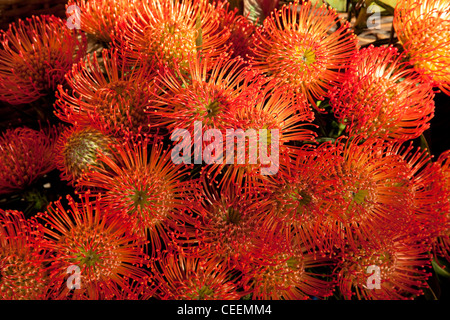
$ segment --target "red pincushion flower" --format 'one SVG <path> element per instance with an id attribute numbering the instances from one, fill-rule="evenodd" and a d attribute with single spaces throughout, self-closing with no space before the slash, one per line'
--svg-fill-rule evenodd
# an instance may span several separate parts
<path id="1" fill-rule="evenodd" d="M 335 114 L 342 123 L 348 125 L 347 129 L 351 135 L 358 134 L 368 137 L 373 136 L 401 140 L 407 140 L 417 138 L 430 126 L 429 121 L 434 115 L 434 93 L 428 83 L 422 81 L 419 75 L 412 70 L 409 66 L 401 62 L 403 55 L 398 55 L 397 49 L 390 47 L 375 47 L 371 46 L 359 51 L 352 59 L 351 66 L 343 76 L 341 85 L 331 90 L 330 94 L 330 103 Z"/>
<path id="2" fill-rule="evenodd" d="M 335 196 L 336 201 L 328 200 L 332 203 L 326 218 L 337 219 L 343 228 L 343 233 L 351 245 L 353 240 L 359 239 L 355 244 L 360 243 L 368 238 L 375 238 L 383 230 L 394 230 L 398 233 L 412 233 L 416 231 L 418 221 L 415 216 L 417 190 L 415 190 L 414 180 L 415 174 L 424 168 L 429 158 L 425 150 L 413 150 L 412 146 L 407 148 L 398 143 L 391 143 L 378 139 L 373 139 L 360 144 L 358 140 L 347 143 L 341 154 L 342 160 L 334 164 L 332 176 L 338 179 L 339 184 L 335 186 L 339 193 Z"/>
<path id="3" fill-rule="evenodd" d="M 291 159 L 283 161 L 287 164 L 275 175 L 268 177 L 266 187 L 270 195 L 264 199 L 262 205 L 268 208 L 270 218 L 265 220 L 265 228 L 270 229 L 274 233 L 281 233 L 289 237 L 293 234 L 300 239 L 307 249 L 325 252 L 330 249 L 329 238 L 333 236 L 331 227 L 325 218 L 324 213 L 328 210 L 330 205 L 323 199 L 334 199 L 336 192 L 337 178 L 330 177 L 329 165 L 340 160 L 339 153 L 332 150 L 337 147 L 327 144 L 323 144 L 319 147 L 313 148 L 306 146 L 284 157 Z M 326 183 L 321 179 L 326 179 Z"/>
<path id="4" fill-rule="evenodd" d="M 68 209 L 59 200 L 51 205 L 45 213 L 39 213 L 38 217 L 44 221 L 44 229 L 46 240 L 43 247 L 52 252 L 49 268 L 54 285 L 53 298 L 57 299 L 83 296 L 94 297 L 98 295 L 98 291 L 104 291 L 106 296 L 116 296 L 117 285 L 127 287 L 128 279 L 133 279 L 140 282 L 146 281 L 149 276 L 141 266 L 147 261 L 147 257 L 143 252 L 143 245 L 145 241 L 131 232 L 131 226 L 117 216 L 111 216 L 101 207 L 101 203 L 96 199 L 90 202 L 86 194 L 81 198 L 81 202 L 77 203 L 68 195 Z M 69 266 L 79 266 L 80 287 L 71 290 L 67 284 L 67 275 Z"/>
<path id="5" fill-rule="evenodd" d="M 196 56 L 189 58 L 188 73 L 177 67 L 175 72 L 167 68 L 162 71 L 157 84 L 164 93 L 155 99 L 156 106 L 151 106 L 148 112 L 152 113 L 155 107 L 155 113 L 163 118 L 162 122 L 172 132 L 176 129 L 186 129 L 194 136 L 194 122 L 200 121 L 204 130 L 211 129 L 223 130 L 232 126 L 233 113 L 238 109 L 249 104 L 261 88 L 264 79 L 257 73 L 248 68 L 245 68 L 242 59 L 238 58 L 231 60 L 224 56 L 212 62 L 210 56 Z"/>
<path id="6" fill-rule="evenodd" d="M 72 88 L 70 92 L 62 86 L 58 87 L 56 106 L 58 107 L 56 114 L 61 120 L 83 126 L 87 125 L 98 129 L 107 134 L 118 136 L 144 134 L 151 132 L 151 128 L 155 125 L 156 120 L 144 112 L 154 94 L 154 90 L 150 82 L 156 74 L 150 65 L 137 66 L 119 57 L 118 50 L 104 50 L 102 52 L 101 63 L 95 54 L 73 66 L 72 70 L 66 75 L 67 83 Z"/>
<path id="7" fill-rule="evenodd" d="M 41 249 L 40 243 L 43 239 L 42 234 L 36 224 L 26 220 L 22 212 L 14 211 L 5 211 L 0 208 L 0 300 L 20 300 L 25 299 L 36 300 L 47 299 L 47 294 L 49 287 L 49 276 L 46 267 L 45 262 L 48 253 Z"/>
<path id="8" fill-rule="evenodd" d="M 258 204 L 267 196 L 263 189 L 252 186 L 246 187 L 230 184 L 219 189 L 215 183 L 209 181 L 207 177 L 201 177 L 203 187 L 201 196 L 195 203 L 192 209 L 198 216 L 193 231 L 195 241 L 189 240 L 192 246 L 186 249 L 190 254 L 204 258 L 214 258 L 225 261 L 232 268 L 245 269 L 255 243 L 256 234 L 264 232 L 262 228 L 264 221 L 267 217 L 267 212 Z"/>
<path id="9" fill-rule="evenodd" d="M 270 233 L 262 236 L 257 240 L 258 245 L 252 255 L 252 260 L 243 277 L 244 288 L 252 291 L 252 299 L 273 300 L 307 300 L 313 297 L 318 298 L 323 298 L 331 295 L 335 284 L 329 275 L 325 276 L 318 271 L 320 268 L 333 266 L 333 260 L 315 254 L 311 252 L 307 245 L 303 244 L 298 237 L 292 234 L 286 237 L 281 234 Z"/>
<path id="10" fill-rule="evenodd" d="M 25 20 L 20 20 L 17 24 L 11 24 L 7 31 L 1 31 L 0 62 L 0 100 L 13 104 L 30 103 L 54 91 L 58 84 L 64 83 L 64 74 L 71 69 L 72 64 L 78 61 L 86 53 L 87 45 L 86 37 L 75 30 L 70 30 L 62 19 L 52 16 L 34 16 Z"/>
<path id="11" fill-rule="evenodd" d="M 0 136 L 0 194 L 8 193 L 21 190 L 30 185 L 38 179 L 55 168 L 54 160 L 57 129 L 53 128 L 46 130 L 45 129 L 38 131 L 24 127 L 20 127 L 13 129 L 9 129 Z"/>
<path id="12" fill-rule="evenodd" d="M 56 145 L 56 156 L 54 160 L 57 168 L 61 173 L 61 178 L 64 180 L 70 181 L 72 184 L 81 177 L 83 173 L 87 170 L 89 166 L 98 166 L 100 165 L 97 158 L 100 153 L 108 153 L 108 146 L 114 142 L 112 138 L 104 134 L 100 131 L 94 128 L 87 126 L 75 126 L 66 128 L 61 134 Z"/>
<path id="13" fill-rule="evenodd" d="M 339 70 L 345 69 L 348 65 L 349 59 L 357 49 L 356 36 L 350 31 L 348 22 L 341 22 L 341 26 L 332 31 L 336 25 L 337 15 L 334 9 L 329 9 L 324 5 L 318 8 L 312 6 L 310 1 L 304 4 L 285 5 L 279 10 L 275 10 L 270 17 L 266 18 L 262 26 L 258 28 L 254 36 L 254 56 L 251 60 L 251 64 L 256 68 L 268 74 L 281 83 L 287 84 L 308 98 L 312 106 L 316 106 L 316 99 L 322 100 L 329 89 L 338 83 Z"/>
<path id="14" fill-rule="evenodd" d="M 244 295 L 242 291 L 239 287 L 239 279 L 236 270 L 229 269 L 227 265 L 219 260 L 213 259 L 203 259 L 190 256 L 178 255 L 173 252 L 164 252 L 154 265 L 154 270 L 155 280 L 158 284 L 156 295 L 159 299 L 168 300 L 238 300 Z"/>
<path id="15" fill-rule="evenodd" d="M 426 280 L 431 275 L 425 268 L 430 266 L 431 257 L 428 252 L 430 248 L 429 244 L 412 239 L 400 234 L 391 234 L 385 236 L 381 242 L 379 238 L 359 248 L 347 248 L 341 252 L 340 256 L 342 260 L 337 267 L 339 288 L 345 299 L 350 299 L 356 296 L 358 300 L 364 299 L 385 300 L 400 300 L 411 299 L 423 294 L 423 289 L 427 288 Z"/>
<path id="16" fill-rule="evenodd" d="M 425 0 L 421 1 L 413 0 L 399 0 L 395 9 L 393 25 L 400 41 L 405 49 L 410 59 L 416 70 L 431 80 L 434 85 L 438 87 L 450 96 L 450 3 L 446 0 Z"/>
<path id="17" fill-rule="evenodd" d="M 195 186 L 192 181 L 182 181 L 187 173 L 187 168 L 173 164 L 170 152 L 163 150 L 163 145 L 158 141 L 150 141 L 146 139 L 137 143 L 130 141 L 114 146 L 99 157 L 98 161 L 102 166 L 86 173 L 78 182 L 78 187 L 89 188 L 91 192 L 101 192 L 101 202 L 109 214 L 118 215 L 125 220 L 130 220 L 132 231 L 139 235 L 144 237 L 148 235 L 152 249 L 152 254 L 156 254 L 163 245 L 167 245 L 170 241 L 167 233 L 170 226 L 179 227 L 179 225 L 190 221 L 190 217 L 185 211 L 190 205 L 191 193 L 195 192 Z"/>
<path id="18" fill-rule="evenodd" d="M 81 29 L 87 33 L 92 35 L 99 40 L 106 42 L 111 42 L 111 34 L 114 30 L 119 18 L 133 11 L 137 2 L 141 2 L 134 0 L 98 0 L 94 1 L 86 0 L 72 0 L 65 6 L 68 8 L 74 5 L 79 8 L 79 25 Z M 68 15 L 70 20 L 70 18 L 74 13 L 69 12 Z"/>
<path id="19" fill-rule="evenodd" d="M 153 60 L 159 63 L 172 65 L 177 61 L 183 70 L 188 65 L 188 56 L 196 54 L 200 49 L 218 56 L 227 50 L 223 45 L 228 38 L 227 31 L 217 32 L 219 13 L 216 8 L 223 6 L 220 2 L 211 5 L 207 0 L 181 1 L 164 0 L 149 2 L 143 1 L 136 6 L 136 13 L 127 15 L 118 23 L 113 41 L 115 46 L 126 50 L 126 55 L 139 59 Z"/>
<path id="20" fill-rule="evenodd" d="M 315 140 L 315 133 L 307 128 L 314 115 L 307 105 L 306 101 L 292 94 L 287 86 L 281 86 L 275 81 L 269 80 L 254 97 L 241 107 L 233 110 L 232 126 L 226 130 L 224 137 L 224 148 L 219 150 L 224 154 L 222 162 L 215 162 L 204 170 L 215 179 L 219 176 L 221 184 L 237 183 L 240 185 L 257 183 L 266 180 L 267 176 L 275 174 L 283 165 L 281 156 L 297 148 L 296 143 Z M 246 136 L 243 150 L 240 148 L 241 138 L 239 132 Z M 232 148 L 228 151 L 228 142 Z"/>

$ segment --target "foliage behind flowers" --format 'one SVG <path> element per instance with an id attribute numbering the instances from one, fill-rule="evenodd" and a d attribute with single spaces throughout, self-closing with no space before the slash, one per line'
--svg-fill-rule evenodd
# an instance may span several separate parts
<path id="1" fill-rule="evenodd" d="M 401 0 L 394 13 L 393 29 L 400 38 L 392 36 L 389 43 L 376 42 L 361 48 L 352 21 L 343 21 L 334 9 L 305 2 L 253 1 L 258 6 L 249 19 L 225 1 L 190 0 L 168 1 L 69 0 L 67 6 L 77 5 L 81 10 L 79 29 L 70 29 L 59 17 L 47 16 L 28 18 L 0 32 L 0 96 L 2 115 L 14 111 L 24 116 L 26 125 L 9 118 L 0 137 L 0 293 L 2 299 L 342 299 L 427 299 L 448 288 L 450 260 L 450 150 L 432 155 L 425 136 L 439 108 L 444 108 L 450 74 L 450 4 L 441 0 Z M 229 138 L 229 129 L 271 132 L 256 138 L 277 144 L 278 170 L 271 175 L 262 175 L 261 151 L 256 164 L 250 160 L 251 140 L 242 144 L 248 156 L 224 163 L 174 163 L 172 151 L 179 142 L 170 137 L 177 128 L 195 135 L 196 122 Z M 217 141 L 188 142 L 193 157 Z M 225 155 L 225 148 L 214 148 L 216 157 Z M 434 33 L 425 37 L 423 30 Z"/>

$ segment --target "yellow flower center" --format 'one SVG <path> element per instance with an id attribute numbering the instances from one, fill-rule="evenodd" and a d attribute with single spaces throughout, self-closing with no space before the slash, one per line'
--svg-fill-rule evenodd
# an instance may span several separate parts
<path id="1" fill-rule="evenodd" d="M 187 56 L 196 52 L 197 48 L 196 41 L 198 33 L 195 28 L 188 26 L 181 22 L 166 22 L 157 27 L 157 29 L 152 32 L 150 41 L 151 45 L 151 53 L 160 52 L 162 59 L 170 65 L 174 63 L 174 61 L 178 61 L 184 69 L 188 67 Z"/>

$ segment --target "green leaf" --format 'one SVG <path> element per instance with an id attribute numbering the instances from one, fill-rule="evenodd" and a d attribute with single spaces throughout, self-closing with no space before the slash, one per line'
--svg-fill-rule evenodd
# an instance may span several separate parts
<path id="1" fill-rule="evenodd" d="M 429 145 L 424 135 L 422 133 L 420 136 L 420 146 L 422 149 L 426 149 L 428 154 L 432 155 L 431 154 L 431 151 L 429 147 Z"/>
<path id="2" fill-rule="evenodd" d="M 434 260 L 433 258 L 432 263 L 433 268 L 438 275 L 448 278 L 450 278 L 450 273 L 447 268 L 447 270 L 443 268 Z"/>
<path id="3" fill-rule="evenodd" d="M 346 125 L 341 123 L 334 120 L 333 120 L 331 124 L 332 128 L 333 128 L 330 133 L 330 137 L 335 138 L 337 138 L 342 134 L 346 127 Z"/>

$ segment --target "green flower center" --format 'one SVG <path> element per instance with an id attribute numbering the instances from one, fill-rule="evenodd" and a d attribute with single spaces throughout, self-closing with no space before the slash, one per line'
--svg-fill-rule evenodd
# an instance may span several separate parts
<path id="1" fill-rule="evenodd" d="M 206 298 L 204 297 L 209 297 L 213 296 L 214 293 L 212 289 L 208 288 L 210 287 L 205 285 L 199 289 L 198 290 L 198 300 L 203 300 Z"/>
<path id="2" fill-rule="evenodd" d="M 100 255 L 95 252 L 91 249 L 86 252 L 86 251 L 82 249 L 77 255 L 76 261 L 77 261 L 81 262 L 79 263 L 88 267 L 92 267 L 94 266 L 101 261 Z"/>
<path id="3" fill-rule="evenodd" d="M 356 192 L 352 192 L 353 200 L 354 201 L 358 204 L 361 204 L 365 202 L 365 199 L 369 193 L 369 191 L 367 190 L 359 190 L 355 193 Z"/>
<path id="4" fill-rule="evenodd" d="M 230 224 L 237 225 L 239 224 L 242 218 L 242 217 L 241 213 L 236 209 L 231 207 L 226 210 L 226 212 L 224 218 L 225 221 Z"/>
<path id="5" fill-rule="evenodd" d="M 221 108 L 219 101 L 218 101 L 215 99 L 206 106 L 207 113 L 206 117 L 208 118 L 212 118 L 214 117 L 220 112 Z"/>
<path id="6" fill-rule="evenodd" d="M 312 196 L 308 194 L 306 190 L 300 190 L 296 189 L 295 192 L 291 193 L 289 196 L 292 200 L 296 201 L 300 206 L 305 206 L 312 202 Z"/>
<path id="7" fill-rule="evenodd" d="M 160 26 L 150 34 L 150 42 L 151 44 L 150 49 L 153 53 L 158 52 L 162 54 L 162 59 L 170 64 L 172 64 L 174 60 L 178 60 L 185 69 L 188 65 L 186 58 L 189 54 L 195 53 L 197 49 L 196 43 L 197 35 L 197 30 L 187 25 L 183 25 L 183 23 L 177 21 L 165 23 Z"/>
<path id="8" fill-rule="evenodd" d="M 294 257 L 290 257 L 286 262 L 287 267 L 292 270 L 301 270 L 302 268 L 302 263 L 297 259 Z"/>
<path id="9" fill-rule="evenodd" d="M 142 190 L 135 190 L 131 197 L 131 199 L 134 205 L 134 208 L 141 207 L 145 207 L 148 203 L 147 199 L 148 201 L 149 196 L 148 196 L 146 191 Z"/>

